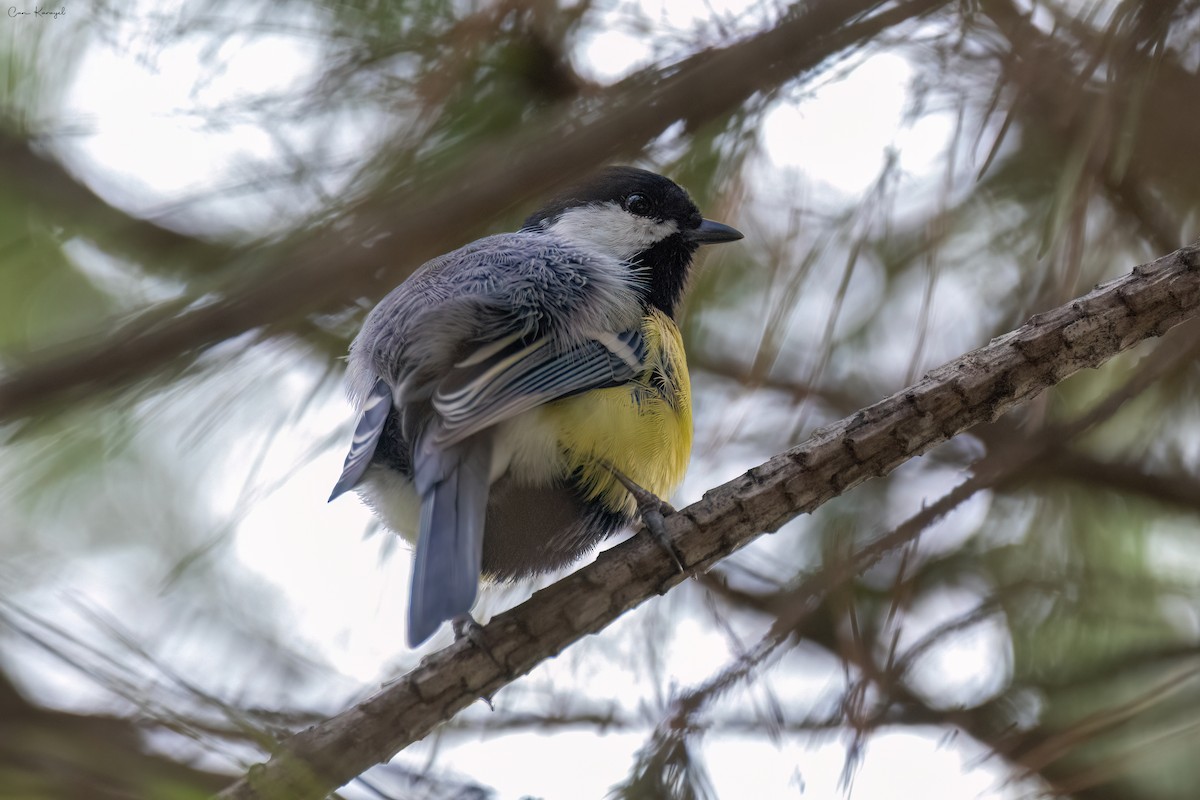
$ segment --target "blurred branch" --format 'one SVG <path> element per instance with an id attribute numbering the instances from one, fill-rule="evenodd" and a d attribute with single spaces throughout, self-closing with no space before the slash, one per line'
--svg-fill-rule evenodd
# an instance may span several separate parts
<path id="1" fill-rule="evenodd" d="M 397 764 L 389 764 L 372 773 L 370 780 L 360 775 L 355 781 L 381 800 L 402 800 L 406 798 L 452 798 L 456 800 L 491 800 L 497 795 L 494 789 L 454 776 L 432 774 L 428 768 L 416 769 Z"/>
<path id="2" fill-rule="evenodd" d="M 1190 165 L 1167 157 L 1187 150 L 1200 132 L 1200 121 L 1186 100 L 1200 91 L 1200 78 L 1160 52 L 1152 59 L 1133 46 L 1113 51 L 1100 43 L 1091 26 L 1078 23 L 1066 26 L 1081 40 L 1081 49 L 1096 52 L 1096 58 L 1081 71 L 1063 41 L 1040 30 L 1013 0 L 988 0 L 981 6 L 1011 47 L 1008 79 L 1015 85 L 1026 122 L 1054 133 L 1064 154 L 1081 147 L 1088 173 L 1104 188 L 1111 202 L 1134 220 L 1151 246 L 1160 252 L 1176 247 L 1184 240 L 1182 220 L 1151 186 L 1170 190 L 1171 196 L 1193 197 L 1196 174 Z M 1109 86 L 1107 91 L 1096 91 L 1090 82 L 1101 63 L 1101 54 L 1107 57 L 1107 68 L 1123 88 Z M 1155 92 L 1141 92 L 1136 84 L 1150 75 L 1155 75 Z"/>
<path id="3" fill-rule="evenodd" d="M 6 798 L 87 798 L 91 800 L 125 800 L 142 797 L 198 797 L 203 792 L 215 791 L 229 780 L 229 776 L 182 763 L 144 744 L 145 727 L 139 720 L 45 709 L 22 701 L 19 705 L 2 703 L 0 717 L 0 795 Z M 11 688 L 4 678 L 0 678 L 0 695 L 8 693 Z"/>
<path id="4" fill-rule="evenodd" d="M 816 399 L 843 413 L 857 406 L 856 398 L 849 392 L 841 388 L 812 385 L 795 379 L 774 377 L 769 371 L 765 374 L 757 374 L 754 367 L 734 358 L 716 356 L 701 349 L 697 354 L 688 353 L 688 366 L 691 371 L 702 371 L 733 380 L 749 389 L 764 389 L 781 392 L 789 396 L 794 404 L 807 399 Z"/>
<path id="5" fill-rule="evenodd" d="M 1178 670 L 1166 679 L 1150 687 L 1130 700 L 1112 708 L 1106 708 L 1084 719 L 1064 730 L 1044 738 L 1033 747 L 1026 749 L 1021 755 L 1021 764 L 1031 771 L 1042 771 L 1050 764 L 1062 758 L 1083 741 L 1097 736 L 1127 721 L 1149 707 L 1161 703 L 1165 697 L 1177 691 L 1180 687 L 1200 674 L 1200 664 L 1193 664 Z"/>
<path id="6" fill-rule="evenodd" d="M 802 630 L 806 642 L 820 646 L 836 658 L 840 658 L 874 680 L 882 696 L 864 722 L 872 727 L 889 724 L 939 725 L 959 728 L 1016 767 L 1023 777 L 1036 776 L 1056 793 L 1082 798 L 1127 797 L 1099 788 L 1077 781 L 1075 764 L 1064 763 L 1067 752 L 1155 707 L 1161 707 L 1171 693 L 1197 674 L 1195 646 L 1155 648 L 1097 668 L 1103 691 L 1109 692 L 1115 675 L 1125 675 L 1145 666 L 1164 667 L 1164 662 L 1181 661 L 1186 663 L 1171 670 L 1168 676 L 1126 703 L 1101 711 L 1055 733 L 1046 733 L 1046 726 L 1027 727 L 1014 724 L 1011 699 L 1030 689 L 1040 693 L 1055 686 L 1049 684 L 1015 685 L 998 698 L 971 708 L 936 708 L 899 680 L 897 670 L 884 670 L 875 661 L 872 647 L 843 648 L 838 646 L 836 621 L 828 617 L 815 619 Z M 942 627 L 948 630 L 974 622 L 986 609 L 982 607 Z M 1145 752 L 1124 753 L 1118 771 Z M 1070 680 L 1071 687 L 1080 688 L 1079 677 Z"/>
<path id="7" fill-rule="evenodd" d="M 1200 477 L 1180 472 L 1161 474 L 1151 473 L 1140 465 L 1118 461 L 1107 461 L 1082 453 L 1068 451 L 1061 454 L 1046 466 L 1047 477 L 1067 478 L 1126 493 L 1139 495 L 1184 510 L 1200 513 Z"/>
<path id="8" fill-rule="evenodd" d="M 633 153 L 679 120 L 691 129 L 721 116 L 759 91 L 770 90 L 837 53 L 903 21 L 938 8 L 936 0 L 914 0 L 866 19 L 859 19 L 882 4 L 877 0 L 827 1 L 807 4 L 775 27 L 726 48 L 703 51 L 674 66 L 646 69 L 600 95 L 600 101 L 583 114 L 575 107 L 559 107 L 521 126 L 521 131 L 467 157 L 457 166 L 433 175 L 394 197 L 367 199 L 349 209 L 350 221 L 338 230 L 324 229 L 263 252 L 248 251 L 248 283 L 178 316 L 156 308 L 114 331 L 109 327 L 62 351 L 37 353 L 0 383 L 0 421 L 23 416 L 50 402 L 124 384 L 158 370 L 173 359 L 262 326 L 286 322 L 312 310 L 329 309 L 358 296 L 378 294 L 443 249 L 446 241 L 460 241 L 502 210 L 558 187 L 619 155 Z M 382 232 L 389 235 L 368 248 L 361 243 Z"/>
<path id="9" fill-rule="evenodd" d="M 1032 683 L 1014 683 L 1002 696 L 972 708 L 935 707 L 905 683 L 913 661 L 949 634 L 975 624 L 996 612 L 997 597 L 1031 589 L 1044 592 L 1055 587 L 1026 582 L 997 588 L 997 595 L 963 615 L 953 618 L 908 647 L 901 659 L 885 667 L 876 662 L 876 655 L 883 649 L 870 646 L 842 646 L 845 625 L 827 600 L 813 610 L 794 632 L 810 645 L 816 645 L 863 675 L 847 693 L 863 694 L 863 682 L 870 681 L 879 692 L 868 710 L 853 723 L 871 729 L 890 724 L 933 725 L 959 728 L 1020 770 L 1027 777 L 1034 774 L 1060 792 L 1075 766 L 1026 755 L 1048 752 L 1043 742 L 1063 743 L 1062 733 L 1046 733 L 1047 725 L 1030 727 L 1013 725 L 1011 705 L 1014 698 L 1033 691 L 1039 695 L 1068 686 L 1076 691 L 1097 683 L 1094 691 L 1109 693 L 1115 678 L 1151 667 L 1161 668 L 1183 662 L 1173 675 L 1194 675 L 1198 651 L 1194 644 L 1156 647 L 1124 655 L 1117 659 L 1087 664 L 1087 670 Z M 784 592 L 772 591 L 758 593 L 732 590 L 715 580 L 710 586 L 724 599 L 734 605 L 768 614 L 778 614 Z M 1084 721 L 1090 736 L 1113 727 L 1095 723 L 1108 717 L 1102 711 Z M 1141 711 L 1162 700 L 1162 695 L 1142 697 Z M 1081 745 L 1089 736 L 1081 735 L 1079 724 L 1068 728 L 1077 734 L 1072 744 Z M 844 728 L 848 723 L 843 712 L 830 721 L 832 727 Z M 1101 798 L 1106 796 L 1103 791 L 1092 791 L 1080 796 Z M 1114 711 L 1118 716 L 1131 707 L 1127 704 Z M 1174 682 L 1168 678 L 1160 686 Z"/>
<path id="10" fill-rule="evenodd" d="M 915 385 L 816 432 L 809 440 L 707 494 L 701 501 L 667 518 L 668 530 L 689 572 L 702 572 L 764 532 L 772 531 L 872 477 L 885 476 L 899 465 L 975 425 L 995 418 L 1083 368 L 1094 368 L 1146 338 L 1159 335 L 1200 312 L 1200 247 L 1199 243 L 1163 257 L 1068 304 L 1036 316 L 1020 328 L 933 371 Z M 254 767 L 247 777 L 222 793 L 223 798 L 319 797 L 415 741 L 479 697 L 486 697 L 584 636 L 604 628 L 625 611 L 685 580 L 662 547 L 639 535 L 601 554 L 597 561 L 533 596 L 528 602 L 493 619 L 481 634 L 482 648 L 465 638 L 429 657 L 405 677 L 359 705 L 292 737 L 268 763 Z M 819 596 L 901 541 L 875 541 L 813 578 L 808 595 Z M 791 635 L 795 628 L 776 625 L 771 636 Z"/>
<path id="11" fill-rule="evenodd" d="M 103 248 L 152 267 L 185 259 L 190 265 L 211 270 L 226 262 L 235 253 L 234 249 L 181 233 L 148 220 L 137 218 L 111 205 L 74 177 L 59 163 L 36 152 L 28 140 L 11 134 L 0 127 L 0 173 L 8 189 L 18 193 L 24 201 L 44 208 L 49 215 L 96 241 Z"/>

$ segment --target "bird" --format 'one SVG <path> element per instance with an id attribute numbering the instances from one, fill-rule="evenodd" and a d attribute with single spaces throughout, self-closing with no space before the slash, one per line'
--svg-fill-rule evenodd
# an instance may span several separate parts
<path id="1" fill-rule="evenodd" d="M 348 455 L 329 501 L 353 488 L 385 525 L 415 544 L 406 631 L 410 648 L 420 646 L 446 621 L 474 623 L 469 614 L 481 581 L 512 582 L 562 568 L 635 519 L 647 501 L 668 496 L 684 479 L 692 443 L 691 389 L 682 339 L 676 320 L 699 246 L 743 239 L 738 229 L 704 218 L 685 190 L 664 176 L 635 167 L 611 165 L 554 196 L 517 231 L 488 236 L 426 262 L 373 308 L 350 347 L 346 379 L 358 416 Z"/>

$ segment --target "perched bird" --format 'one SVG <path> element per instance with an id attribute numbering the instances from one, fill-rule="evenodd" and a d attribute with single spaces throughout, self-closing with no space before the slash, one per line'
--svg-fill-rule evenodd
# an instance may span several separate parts
<path id="1" fill-rule="evenodd" d="M 426 263 L 373 308 L 349 352 L 349 381 L 360 415 L 344 468 L 329 500 L 355 488 L 386 525 L 416 543 L 407 630 L 411 647 L 430 637 L 444 621 L 465 617 L 474 601 L 480 577 L 509 581 L 563 567 L 632 520 L 639 508 L 627 486 L 664 497 L 680 484 L 688 463 L 692 439 L 690 384 L 681 337 L 674 320 L 698 246 L 743 238 L 736 229 L 703 218 L 685 191 L 666 177 L 631 167 L 610 167 L 559 196 L 528 218 L 520 231 L 486 237 Z"/>

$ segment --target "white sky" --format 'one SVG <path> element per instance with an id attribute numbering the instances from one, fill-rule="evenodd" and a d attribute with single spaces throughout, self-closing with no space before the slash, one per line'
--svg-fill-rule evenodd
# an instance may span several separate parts
<path id="1" fill-rule="evenodd" d="M 67 98 L 68 116 L 91 127 L 73 151 L 78 166 L 104 191 L 117 192 L 114 200 L 146 213 L 212 188 L 214 180 L 234 182 L 242 168 L 279 158 L 278 139 L 250 122 L 238 122 L 214 131 L 188 110 L 288 88 L 312 70 L 314 52 L 290 37 L 256 36 L 231 40 L 219 50 L 226 68 L 197 89 L 204 40 L 191 39 L 138 58 L 97 43 L 88 53 Z M 381 538 L 362 540 L 370 516 L 353 497 L 327 505 L 324 500 L 340 469 L 343 453 L 337 449 L 304 464 L 311 443 L 340 427 L 349 430 L 349 407 L 340 397 L 330 397 L 272 445 L 261 471 L 266 476 L 292 475 L 282 486 L 260 499 L 238 526 L 234 551 L 243 565 L 269 584 L 288 609 L 294 636 L 315 648 L 339 670 L 364 684 L 380 680 L 402 654 L 408 559 L 403 551 L 381 562 Z M 889 147 L 901 148 L 901 168 L 917 176 L 938 170 L 951 128 L 950 118 L 931 114 L 912 127 L 903 120 L 911 68 L 899 55 L 885 54 L 868 57 L 843 78 L 769 112 L 761 128 L 761 145 L 774 168 L 801 172 L 815 192 L 852 197 L 874 182 Z M 441 762 L 497 789 L 505 799 L 531 794 L 551 800 L 577 797 L 581 783 L 599 790 L 627 774 L 632 753 L 644 742 L 644 733 L 606 735 L 580 731 L 543 737 L 514 734 L 461 743 L 443 753 Z M 865 800 L 1008 797 L 1002 775 L 972 743 L 905 731 L 873 735 L 853 784 L 853 796 Z M 705 741 L 709 769 L 721 798 L 842 797 L 839 782 L 847 745 L 845 738 L 785 737 L 778 747 L 765 738 L 709 736 Z M 725 640 L 714 631 L 683 622 L 666 650 L 668 673 L 683 687 L 705 680 L 731 657 Z M 614 14 L 612 28 L 583 43 L 584 69 L 599 80 L 621 76 L 654 58 L 643 37 L 621 28 Z M 942 674 L 967 683 L 966 696 L 1003 680 L 1003 671 L 987 662 L 1004 631 L 983 625 L 975 638 L 965 638 L 937 656 Z M 762 21 L 745 15 L 744 0 L 699 3 L 671 0 L 648 6 L 649 17 L 685 32 L 715 13 L 749 28 Z M 587 693 L 596 698 L 619 698 L 629 693 L 629 672 L 619 665 L 594 665 Z M 214 504 L 229 507 L 246 477 L 241 453 L 231 453 Z M 979 600 L 966 593 L 925 612 L 930 628 L 950 609 Z M 562 663 L 549 665 L 530 678 L 575 680 Z M 513 769 L 529 762 L 531 750 L 539 764 L 570 764 L 570 769 Z M 415 764 L 428 752 L 418 749 L 401 757 Z M 243 214 L 242 204 L 213 213 Z M 348 153 L 355 142 L 345 133 Z"/>

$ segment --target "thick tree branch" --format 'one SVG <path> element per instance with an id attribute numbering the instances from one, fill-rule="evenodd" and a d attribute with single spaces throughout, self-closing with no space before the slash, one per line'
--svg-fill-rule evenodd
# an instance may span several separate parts
<path id="1" fill-rule="evenodd" d="M 443 249 L 446 241 L 464 241 L 483 222 L 520 202 L 538 196 L 622 154 L 633 153 L 681 119 L 690 129 L 718 118 L 758 92 L 774 89 L 794 76 L 900 22 L 943 5 L 935 0 L 912 0 L 889 11 L 859 20 L 882 4 L 879 0 L 810 2 L 775 27 L 726 48 L 704 51 L 672 67 L 647 69 L 606 92 L 592 109 L 558 108 L 512 135 L 392 198 L 361 204 L 345 228 L 322 230 L 266 253 L 248 254 L 248 282 L 230 293 L 178 316 L 154 310 L 115 331 L 107 330 L 57 354 L 38 354 L 25 359 L 28 365 L 0 382 L 0 421 L 27 415 L 44 403 L 120 385 L 150 373 L 178 357 L 262 326 L 286 322 L 308 312 L 336 307 L 357 296 L 376 296 Z M 383 230 L 390 234 L 368 249 L 361 244 Z"/>
<path id="2" fill-rule="evenodd" d="M 1068 304 L 1035 317 L 1020 328 L 927 374 L 919 383 L 815 433 L 809 440 L 713 491 L 667 520 L 667 527 L 689 571 L 703 571 L 757 537 L 873 477 L 886 475 L 905 461 L 981 422 L 992 420 L 1083 368 L 1095 368 L 1115 355 L 1200 313 L 1200 243 L 1163 257 Z M 599 631 L 629 609 L 683 581 L 664 551 L 645 537 L 635 537 L 600 555 L 597 561 L 540 592 L 524 604 L 493 619 L 481 634 L 490 652 L 483 652 L 465 639 L 428 658 L 404 678 L 359 705 L 292 737 L 268 763 L 253 768 L 246 778 L 223 792 L 221 798 L 318 798 L 372 766 L 387 759 L 481 696 L 488 696 L 587 634 Z"/>

